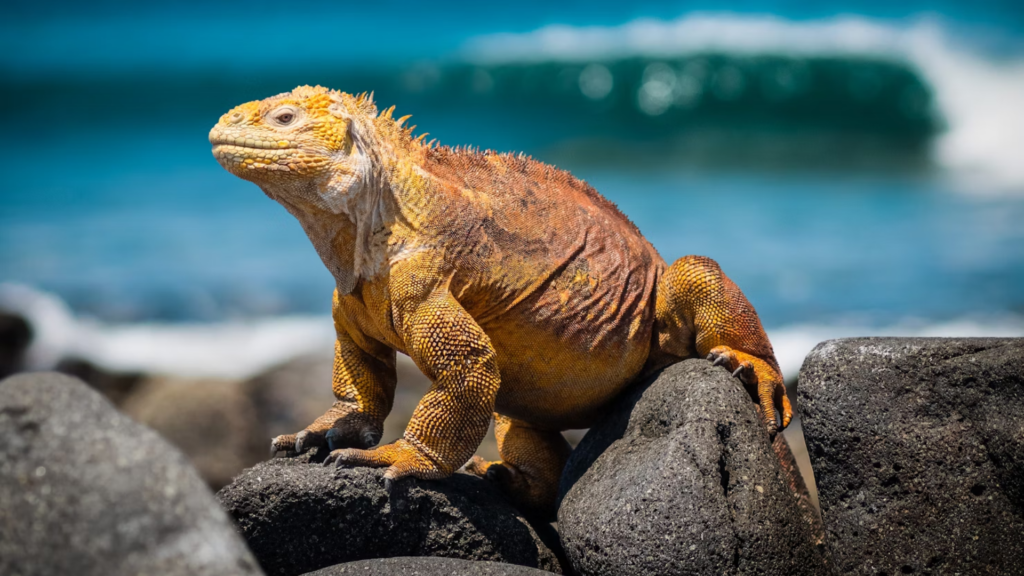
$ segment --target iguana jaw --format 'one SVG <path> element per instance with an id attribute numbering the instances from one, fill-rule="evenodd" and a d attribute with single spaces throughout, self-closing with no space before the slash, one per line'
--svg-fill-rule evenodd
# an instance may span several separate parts
<path id="1" fill-rule="evenodd" d="M 255 126 L 225 126 L 219 123 L 210 131 L 209 138 L 214 156 L 223 167 L 236 176 L 262 185 L 276 173 L 281 176 L 288 174 L 307 178 L 327 167 L 330 162 L 329 156 L 322 151 L 303 147 L 300 142 Z"/>

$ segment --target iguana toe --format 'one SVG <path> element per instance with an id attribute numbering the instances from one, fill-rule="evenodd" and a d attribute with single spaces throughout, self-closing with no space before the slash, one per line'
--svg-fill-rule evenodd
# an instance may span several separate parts
<path id="1" fill-rule="evenodd" d="M 339 402 L 304 430 L 294 434 L 286 434 L 274 438 L 271 444 L 271 457 L 281 450 L 300 454 L 312 449 L 327 446 L 331 451 L 350 447 L 367 448 L 379 442 L 382 428 L 369 416 L 344 403 Z"/>
<path id="2" fill-rule="evenodd" d="M 490 465 L 482 476 L 484 480 L 494 484 L 513 502 L 518 509 L 532 518 L 543 519 L 550 522 L 555 516 L 557 511 L 555 505 L 557 485 L 540 482 L 526 474 L 515 466 L 504 462 L 495 462 Z"/>
<path id="3" fill-rule="evenodd" d="M 421 478 L 440 478 L 448 475 L 452 471 L 443 471 L 431 458 L 424 454 L 411 443 L 399 438 L 396 442 L 368 450 L 352 448 L 341 449 L 332 451 L 327 457 L 325 464 L 332 462 L 339 467 L 348 465 L 352 466 L 387 467 L 384 477 L 394 479 L 412 475 Z"/>
<path id="4" fill-rule="evenodd" d="M 757 382 L 757 380 L 753 365 L 750 361 L 741 362 L 737 368 L 732 372 L 732 376 L 737 378 L 742 381 L 746 385 L 751 385 Z"/>
<path id="5" fill-rule="evenodd" d="M 483 477 L 486 480 L 500 485 L 512 483 L 513 478 L 513 471 L 501 463 L 496 463 L 489 466 Z"/>
<path id="6" fill-rule="evenodd" d="M 733 372 L 740 366 L 741 362 L 736 352 L 728 346 L 717 346 L 709 351 L 706 359 L 712 362 L 712 366 L 722 366 L 731 372 Z"/>
<path id="7" fill-rule="evenodd" d="M 310 449 L 311 448 L 323 446 L 326 443 L 324 434 L 308 430 L 304 430 L 296 434 L 294 450 L 297 454 L 301 454 Z"/>
<path id="8" fill-rule="evenodd" d="M 272 439 L 270 449 L 270 457 L 274 457 L 279 452 L 283 451 L 290 452 L 294 452 L 297 434 L 287 434 L 278 436 Z"/>
<path id="9" fill-rule="evenodd" d="M 346 431 L 339 428 L 332 428 L 326 432 L 325 439 L 326 444 L 331 451 L 349 447 L 364 448 L 368 448 L 374 446 L 380 441 L 381 433 L 371 427 L 366 427 L 358 428 L 354 431 Z"/>
<path id="10" fill-rule="evenodd" d="M 512 468 L 500 461 L 489 461 L 483 458 L 478 455 L 474 455 L 470 461 L 465 465 L 464 470 L 468 473 L 475 475 L 487 481 L 492 482 L 505 487 L 510 484 L 517 472 Z"/>
<path id="11" fill-rule="evenodd" d="M 480 477 L 483 477 L 486 472 L 488 467 L 493 463 L 478 455 L 473 455 L 469 461 L 464 465 L 463 470 L 467 473 Z"/>
<path id="12" fill-rule="evenodd" d="M 707 357 L 713 366 L 722 366 L 743 383 L 759 406 L 762 419 L 771 437 L 789 424 L 793 416 L 791 404 L 786 394 L 784 382 L 778 371 L 762 359 L 747 353 L 737 351 L 727 346 L 718 346 L 711 349 Z M 780 423 L 777 415 L 781 415 Z"/>
<path id="13" fill-rule="evenodd" d="M 706 359 L 712 362 L 712 366 L 717 366 L 725 364 L 727 365 L 729 361 L 728 357 L 724 354 L 719 354 L 713 351 L 709 353 Z"/>

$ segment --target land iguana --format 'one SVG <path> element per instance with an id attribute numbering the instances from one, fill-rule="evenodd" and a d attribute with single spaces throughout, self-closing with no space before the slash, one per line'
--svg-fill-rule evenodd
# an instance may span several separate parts
<path id="1" fill-rule="evenodd" d="M 333 375 L 334 406 L 303 431 L 274 438 L 270 450 L 297 453 L 325 445 L 331 450 L 325 464 L 383 467 L 385 488 L 406 475 L 428 480 L 445 477 L 462 468 L 496 482 L 525 510 L 548 517 L 553 513 L 559 477 L 571 449 L 560 431 L 591 427 L 630 382 L 683 359 L 702 356 L 733 371 L 755 398 L 771 435 L 793 417 L 779 367 L 754 308 L 713 259 L 687 255 L 669 266 L 629 219 L 583 180 L 526 156 L 435 145 L 404 125 L 409 116 L 393 119 L 393 107 L 379 113 L 371 97 L 303 85 L 288 93 L 240 105 L 222 116 L 209 135 L 215 157 L 230 173 L 254 183 L 297 218 L 336 281 L 332 314 L 337 334 Z M 379 447 L 384 419 L 391 410 L 396 386 L 396 351 L 407 354 L 433 383 L 416 408 L 402 439 Z M 501 462 L 487 462 L 474 455 L 493 417 Z"/>

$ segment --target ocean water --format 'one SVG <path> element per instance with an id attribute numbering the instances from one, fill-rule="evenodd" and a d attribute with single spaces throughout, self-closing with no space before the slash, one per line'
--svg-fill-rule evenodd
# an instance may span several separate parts
<path id="1" fill-rule="evenodd" d="M 326 10 L 312 21 L 259 2 L 240 7 L 211 7 L 190 3 L 148 9 L 110 1 L 93 6 L 8 7 L 0 25 L 0 100 L 8 114 L 0 151 L 7 167 L 0 189 L 0 306 L 28 314 L 38 333 L 32 362 L 41 368 L 70 353 L 116 369 L 241 376 L 303 352 L 330 350 L 330 278 L 295 221 L 254 186 L 228 175 L 213 161 L 205 134 L 229 107 L 310 83 L 356 92 L 369 91 L 445 144 L 523 151 L 572 171 L 619 205 L 668 260 L 699 253 L 716 258 L 758 309 L 789 377 L 813 344 L 828 337 L 871 334 L 1024 335 L 1024 10 L 999 1 L 895 6 L 882 2 L 806 7 L 788 3 L 749 3 L 734 13 L 702 12 L 714 6 L 665 4 L 581 4 L 431 9 L 413 3 Z"/>

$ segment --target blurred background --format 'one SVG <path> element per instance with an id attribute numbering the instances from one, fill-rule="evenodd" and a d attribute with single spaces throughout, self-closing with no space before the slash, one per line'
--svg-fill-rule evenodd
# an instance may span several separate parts
<path id="1" fill-rule="evenodd" d="M 224 403 L 269 399 L 251 408 L 287 433 L 294 424 L 282 403 L 299 402 L 266 379 L 284 363 L 306 361 L 310 377 L 287 376 L 288 386 L 308 387 L 316 417 L 331 400 L 323 365 L 333 346 L 329 316 L 332 281 L 296 221 L 255 187 L 223 171 L 211 156 L 206 134 L 222 113 L 238 104 L 314 83 L 350 92 L 373 91 L 381 108 L 391 106 L 442 143 L 527 153 L 570 170 L 620 206 L 669 262 L 688 253 L 714 257 L 749 296 L 769 332 L 787 378 L 795 379 L 804 355 L 823 338 L 859 335 L 1024 336 L 1024 9 L 1016 0 L 803 2 L 767 0 L 732 3 L 724 13 L 720 2 L 578 2 L 285 4 L 257 0 L 241 3 L 116 1 L 7 3 L 0 10 L 0 97 L 7 114 L 0 150 L 6 168 L 0 181 L 0 283 L 5 371 L 55 367 L 87 376 L 140 419 L 170 419 L 184 445 L 212 434 L 164 415 L 177 393 L 185 414 L 219 403 L 189 394 L 212 394 L 208 381 L 248 383 Z M 402 365 L 412 390 L 423 389 L 413 367 Z M 247 431 L 263 448 L 268 430 Z"/>

